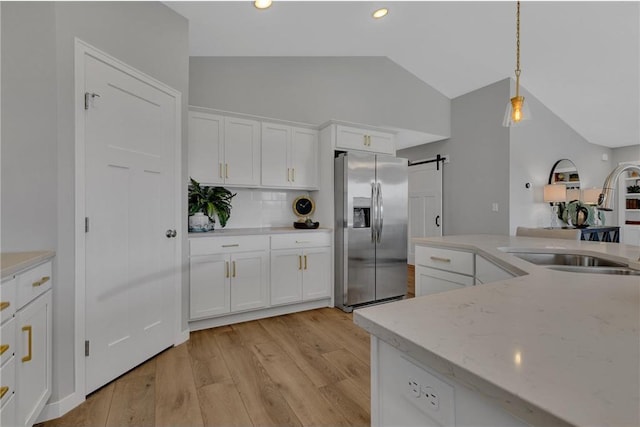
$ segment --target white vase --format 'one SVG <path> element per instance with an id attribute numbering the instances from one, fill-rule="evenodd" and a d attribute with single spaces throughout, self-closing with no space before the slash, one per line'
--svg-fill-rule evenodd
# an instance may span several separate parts
<path id="1" fill-rule="evenodd" d="M 212 223 L 211 225 L 209 218 L 201 212 L 198 212 L 189 217 L 189 231 L 194 232 L 204 232 L 209 231 L 213 229 Z"/>

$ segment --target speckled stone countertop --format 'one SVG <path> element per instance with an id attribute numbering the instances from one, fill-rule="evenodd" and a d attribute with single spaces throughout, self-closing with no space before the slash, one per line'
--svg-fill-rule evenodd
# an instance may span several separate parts
<path id="1" fill-rule="evenodd" d="M 1 253 L 0 266 L 1 264 L 1 275 L 2 279 L 12 276 L 18 272 L 40 263 L 55 256 L 55 251 L 34 251 L 32 252 L 7 252 Z"/>
<path id="2" fill-rule="evenodd" d="M 475 252 L 526 274 L 511 279 L 355 310 L 354 321 L 369 332 L 425 364 L 448 378 L 456 380 L 478 391 L 510 412 L 533 425 L 640 426 L 640 276 L 627 276 L 575 273 L 553 270 L 529 263 L 503 250 L 567 251 L 571 253 L 592 254 L 627 263 L 632 268 L 640 269 L 640 247 L 620 244 L 489 235 L 468 235 L 414 240 L 415 244 Z"/>
<path id="3" fill-rule="evenodd" d="M 223 228 L 208 232 L 198 233 L 189 233 L 188 238 L 214 237 L 221 236 L 232 236 L 255 235 L 283 234 L 288 233 L 301 233 L 324 232 L 330 232 L 333 230 L 329 228 L 307 229 L 297 229 L 293 227 L 265 227 L 261 228 L 234 228 L 229 229 Z"/>

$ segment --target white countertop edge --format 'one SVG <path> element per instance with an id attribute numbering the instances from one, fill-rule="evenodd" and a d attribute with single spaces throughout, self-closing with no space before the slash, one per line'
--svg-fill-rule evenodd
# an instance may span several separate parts
<path id="1" fill-rule="evenodd" d="M 55 251 L 33 251 L 31 252 L 6 252 L 2 253 L 1 278 L 3 280 L 27 269 L 53 258 L 55 255 Z"/>
<path id="2" fill-rule="evenodd" d="M 354 310 L 354 323 L 395 348 L 446 378 L 462 384 L 470 389 L 479 393 L 511 414 L 532 425 L 561 427 L 573 425 L 524 400 L 510 391 L 506 390 L 475 374 L 457 365 L 413 342 L 402 337 L 365 317 L 361 316 L 358 310 Z"/>
<path id="3" fill-rule="evenodd" d="M 291 227 L 264 227 L 262 228 L 245 228 L 217 229 L 213 231 L 201 233 L 194 233 L 192 232 L 188 233 L 188 238 L 218 237 L 227 236 L 260 235 L 284 234 L 297 233 L 328 233 L 334 230 L 330 228 L 321 227 L 317 229 L 298 229 Z"/>

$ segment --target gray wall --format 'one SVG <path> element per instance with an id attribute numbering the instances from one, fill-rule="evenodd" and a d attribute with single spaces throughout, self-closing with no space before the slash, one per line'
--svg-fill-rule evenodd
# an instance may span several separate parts
<path id="1" fill-rule="evenodd" d="M 508 129 L 501 126 L 505 106 L 509 96 L 509 80 L 506 79 L 463 95 L 452 100 L 452 126 L 451 139 L 399 151 L 398 155 L 414 160 L 432 157 L 438 154 L 450 156 L 450 162 L 444 165 L 443 176 L 443 233 L 449 235 L 456 234 L 479 233 L 508 234 L 509 228 L 509 136 Z M 498 203 L 499 212 L 492 212 L 492 203 Z"/>
<path id="2" fill-rule="evenodd" d="M 34 226 L 31 212 L 35 210 L 40 221 L 45 221 L 46 225 L 35 223 L 36 228 L 48 228 L 26 244 L 39 249 L 52 244 L 56 250 L 54 299 L 53 402 L 74 392 L 74 256 L 74 108 L 73 103 L 74 77 L 74 37 L 77 37 L 183 93 L 182 119 L 185 124 L 188 95 L 188 22 L 160 2 L 65 2 L 28 4 L 3 2 L 2 27 L 2 65 L 8 64 L 4 52 L 23 52 L 24 57 L 13 65 L 22 71 L 2 72 L 3 124 L 21 114 L 24 102 L 5 102 L 5 91 L 15 86 L 24 86 L 26 92 L 19 95 L 32 100 L 28 119 L 22 119 L 11 133 L 3 131 L 2 251 L 21 250 L 25 244 L 25 230 Z M 26 178 L 17 172 L 31 170 L 34 157 L 38 167 L 46 157 L 45 173 Z M 41 55 L 47 67 L 41 67 L 37 79 L 24 78 Z M 186 125 L 183 129 L 183 179 L 186 188 Z M 183 307 L 188 300 L 187 279 L 183 278 Z M 5 163 L 12 165 L 14 173 L 5 181 Z M 5 206 L 15 204 L 23 208 L 5 211 Z M 27 148 L 13 147 L 21 141 L 28 141 Z M 47 121 L 46 129 L 39 128 L 39 121 Z M 5 182 L 13 189 L 5 194 Z M 186 213 L 186 194 L 181 203 Z M 186 230 L 186 215 L 181 228 Z M 25 193 L 30 200 L 22 199 Z M 186 328 L 186 316 L 182 324 Z M 33 25 L 33 34 L 28 33 Z"/>
<path id="3" fill-rule="evenodd" d="M 577 167 L 581 183 L 581 188 L 601 187 L 607 175 L 612 168 L 612 149 L 590 143 L 576 132 L 525 89 L 521 88 L 525 97 L 525 102 L 529 103 L 533 119 L 522 126 L 510 128 L 510 179 L 510 230 L 513 235 L 517 226 L 541 227 L 550 225 L 550 206 L 543 202 L 543 189 L 548 180 L 551 169 L 557 160 L 565 158 L 572 160 Z M 607 214 L 606 221 L 609 225 L 615 221 L 614 215 Z M 529 190 L 525 188 L 526 181 L 533 185 Z M 607 160 L 603 160 L 603 154 L 606 154 Z"/>
<path id="4" fill-rule="evenodd" d="M 631 146 L 621 147 L 613 149 L 611 158 L 612 162 L 612 166 L 615 166 L 622 162 L 636 161 L 640 160 L 640 145 L 633 145 Z"/>
<path id="5" fill-rule="evenodd" d="M 387 58 L 378 57 L 190 57 L 190 104 L 200 106 L 314 124 L 320 124 L 331 119 L 336 119 L 359 123 L 408 129 L 446 136 L 450 135 L 450 100 Z"/>

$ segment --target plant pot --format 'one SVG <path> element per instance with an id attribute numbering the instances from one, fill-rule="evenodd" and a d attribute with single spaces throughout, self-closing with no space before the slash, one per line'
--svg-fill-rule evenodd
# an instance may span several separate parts
<path id="1" fill-rule="evenodd" d="M 210 231 L 214 229 L 213 223 L 209 219 L 204 213 L 198 212 L 189 217 L 189 232 L 205 232 Z"/>

